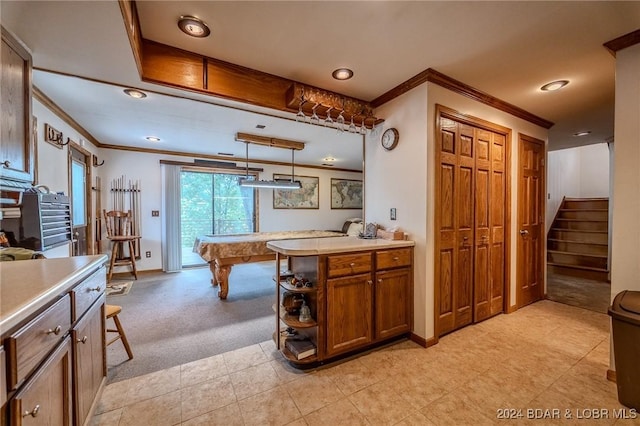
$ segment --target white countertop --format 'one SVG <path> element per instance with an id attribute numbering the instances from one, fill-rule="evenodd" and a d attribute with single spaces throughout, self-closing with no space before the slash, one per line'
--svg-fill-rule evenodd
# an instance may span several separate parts
<path id="1" fill-rule="evenodd" d="M 285 255 L 298 256 L 306 256 L 337 253 L 396 248 L 407 247 L 411 247 L 415 245 L 414 241 L 375 239 L 363 239 L 356 237 L 331 237 L 329 238 L 319 238 L 299 239 L 272 241 L 267 242 L 267 247 L 274 251 Z"/>
<path id="2" fill-rule="evenodd" d="M 93 256 L 81 256 L 64 258 L 28 260 L 0 262 L 0 335 L 4 333 L 22 322 L 66 292 L 80 280 L 107 261 L 107 255 L 95 255 Z"/>

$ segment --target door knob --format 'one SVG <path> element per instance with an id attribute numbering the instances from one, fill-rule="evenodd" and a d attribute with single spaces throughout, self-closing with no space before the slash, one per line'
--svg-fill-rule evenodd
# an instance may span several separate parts
<path id="1" fill-rule="evenodd" d="M 521 230 L 519 231 L 520 235 L 525 236 L 529 234 L 528 230 Z"/>

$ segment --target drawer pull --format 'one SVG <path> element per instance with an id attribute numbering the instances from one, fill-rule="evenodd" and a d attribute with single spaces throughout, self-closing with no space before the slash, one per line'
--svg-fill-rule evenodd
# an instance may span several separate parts
<path id="1" fill-rule="evenodd" d="M 350 267 L 354 267 L 356 265 L 355 262 L 351 262 L 350 265 Z"/>
<path id="2" fill-rule="evenodd" d="M 50 329 L 46 331 L 46 334 L 50 334 L 59 335 L 62 329 L 63 328 L 59 325 L 54 328 L 55 329 Z"/>
<path id="3" fill-rule="evenodd" d="M 102 288 L 99 286 L 98 286 L 94 288 L 90 288 L 89 291 L 89 292 L 93 291 L 100 292 L 102 291 Z"/>
<path id="4" fill-rule="evenodd" d="M 394 262 L 395 261 L 398 261 L 400 259 L 398 258 L 400 257 L 397 256 L 393 257 Z"/>
<path id="5" fill-rule="evenodd" d="M 21 416 L 24 417 L 31 416 L 35 418 L 38 414 L 40 409 L 40 405 L 38 404 L 30 411 L 25 411 L 23 415 Z"/>
<path id="6" fill-rule="evenodd" d="M 89 337 L 85 336 L 81 339 L 77 339 L 77 342 L 80 343 L 85 344 L 87 342 L 88 338 Z"/>
<path id="7" fill-rule="evenodd" d="M 11 166 L 11 162 L 8 160 L 6 160 L 2 163 L 5 168 L 9 168 Z"/>

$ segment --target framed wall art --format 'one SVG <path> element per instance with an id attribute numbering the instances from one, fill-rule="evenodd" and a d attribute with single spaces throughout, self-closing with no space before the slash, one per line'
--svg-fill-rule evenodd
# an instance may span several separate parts
<path id="1" fill-rule="evenodd" d="M 319 178 L 315 177 L 295 175 L 294 179 L 301 182 L 301 189 L 292 190 L 273 189 L 273 209 L 319 209 Z M 290 180 L 292 175 L 280 174 L 273 174 L 274 180 Z"/>
<path id="2" fill-rule="evenodd" d="M 331 209 L 362 209 L 363 201 L 363 182 L 359 180 L 343 179 L 331 178 Z"/>

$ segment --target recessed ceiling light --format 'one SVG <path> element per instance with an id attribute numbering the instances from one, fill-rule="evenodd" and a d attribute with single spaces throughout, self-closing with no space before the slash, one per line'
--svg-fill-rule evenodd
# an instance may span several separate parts
<path id="1" fill-rule="evenodd" d="M 582 131 L 580 132 L 574 133 L 573 136 L 577 137 L 589 135 L 592 132 L 590 131 Z"/>
<path id="2" fill-rule="evenodd" d="M 161 139 L 158 137 L 152 136 L 148 136 L 147 135 L 146 140 L 153 142 L 159 142 Z"/>
<path id="3" fill-rule="evenodd" d="M 333 78 L 339 80 L 347 80 L 353 77 L 354 72 L 350 69 L 346 68 L 339 68 L 335 70 L 332 73 Z"/>
<path id="4" fill-rule="evenodd" d="M 193 37 L 202 38 L 206 37 L 210 35 L 210 30 L 206 23 L 200 19 L 196 17 L 190 16 L 181 16 L 178 22 L 179 28 L 185 33 Z"/>
<path id="5" fill-rule="evenodd" d="M 135 89 L 123 89 L 124 93 L 133 98 L 138 99 L 142 99 L 147 97 L 147 94 L 139 90 Z"/>
<path id="6" fill-rule="evenodd" d="M 545 91 L 553 91 L 558 90 L 566 86 L 570 82 L 567 80 L 558 80 L 546 84 L 542 86 L 540 90 Z"/>
<path id="7" fill-rule="evenodd" d="M 336 159 L 332 157 L 325 157 L 327 158 L 323 158 L 323 161 L 327 162 L 331 162 L 336 161 Z"/>

